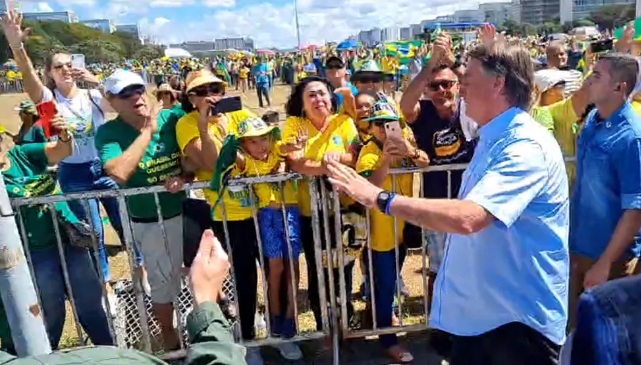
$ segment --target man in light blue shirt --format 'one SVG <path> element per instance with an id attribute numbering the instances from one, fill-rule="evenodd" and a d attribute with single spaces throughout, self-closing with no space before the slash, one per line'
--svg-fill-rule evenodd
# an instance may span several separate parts
<path id="1" fill-rule="evenodd" d="M 332 183 L 369 208 L 376 208 L 429 229 L 449 233 L 445 255 L 435 285 L 430 325 L 453 336 L 450 365 L 554 365 L 558 363 L 560 345 L 564 342 L 567 319 L 569 266 L 568 238 L 569 214 L 568 184 L 562 152 L 554 138 L 524 111 L 529 107 L 533 82 L 532 65 L 528 51 L 521 47 L 497 48 L 481 45 L 471 50 L 464 88 L 475 91 L 466 94 L 467 114 L 478 123 L 480 138 L 473 158 L 463 176 L 458 199 L 422 199 L 398 196 L 373 186 L 345 166 L 329 162 L 329 176 Z M 447 58 L 446 45 L 436 44 L 432 56 L 444 63 L 453 62 Z M 385 146 L 385 150 L 394 150 L 403 146 Z"/>
<path id="2" fill-rule="evenodd" d="M 572 268 L 571 273 L 570 315 L 572 328 L 579 296 L 584 289 L 603 284 L 607 280 L 640 273 L 641 265 L 637 264 L 641 246 L 640 230 L 641 224 L 641 119 L 628 100 L 638 78 L 639 66 L 633 56 L 620 54 L 603 55 L 595 66 L 591 75 L 586 81 L 591 101 L 596 107 L 588 116 L 577 142 L 577 168 L 576 183 L 571 206 L 570 244 Z"/>

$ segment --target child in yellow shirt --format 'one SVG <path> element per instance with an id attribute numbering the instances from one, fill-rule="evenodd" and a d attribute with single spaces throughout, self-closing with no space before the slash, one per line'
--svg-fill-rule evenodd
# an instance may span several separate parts
<path id="1" fill-rule="evenodd" d="M 258 221 L 264 256 L 268 259 L 269 308 L 271 321 L 272 335 L 291 339 L 295 334 L 294 304 L 296 300 L 296 293 L 292 289 L 292 280 L 294 288 L 298 287 L 299 268 L 298 261 L 302 248 L 300 229 L 300 214 L 298 206 L 298 196 L 292 181 L 280 183 L 260 183 L 253 186 L 258 202 Z M 279 130 L 277 126 L 270 126 L 259 118 L 249 118 L 239 124 L 237 137 L 240 144 L 241 154 L 236 164 L 242 176 L 253 177 L 264 176 L 285 171 L 285 155 L 297 148 L 292 145 L 282 143 L 279 139 Z M 285 309 L 281 302 L 281 289 L 288 293 L 288 302 Z M 295 277 L 292 276 L 288 265 L 291 257 Z M 283 215 L 282 203 L 285 207 Z"/>
<path id="2" fill-rule="evenodd" d="M 411 130 L 407 127 L 402 128 L 403 140 L 388 139 L 386 125 L 392 122 L 400 126 L 400 119 L 394 107 L 385 101 L 380 101 L 372 106 L 369 117 L 363 120 L 370 122 L 370 139 L 361 150 L 356 165 L 356 172 L 369 179 L 371 183 L 400 195 L 412 196 L 413 188 L 413 173 L 396 175 L 395 183 L 389 169 L 408 167 L 425 167 L 430 163 L 426 153 L 416 148 Z M 397 282 L 396 267 L 400 273 L 404 249 L 402 232 L 404 225 L 403 220 L 398 220 L 377 210 L 372 210 L 370 216 L 370 238 L 372 264 L 373 294 L 376 311 L 376 320 L 380 328 L 391 327 L 394 314 L 393 306 Z M 398 345 L 396 334 L 378 336 L 381 345 L 395 362 L 406 363 L 412 361 L 412 355 Z M 396 257 L 396 247 L 398 243 L 399 263 Z M 365 258 L 369 254 L 364 252 Z"/>

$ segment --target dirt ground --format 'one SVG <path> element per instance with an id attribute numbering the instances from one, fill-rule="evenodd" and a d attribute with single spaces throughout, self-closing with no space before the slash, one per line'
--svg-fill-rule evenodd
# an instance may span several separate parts
<path id="1" fill-rule="evenodd" d="M 424 264 L 419 251 L 408 255 L 401 273 L 410 296 L 402 300 L 402 325 L 426 324 L 424 307 L 423 272 Z M 388 364 L 374 342 L 370 340 L 350 340 L 345 342 L 342 363 L 365 364 Z M 116 280 L 130 277 L 129 263 L 125 252 L 118 249 L 119 241 L 113 230 L 108 226 L 107 244 L 110 255 L 111 276 Z M 259 115 L 269 110 L 277 110 L 280 114 L 281 120 L 284 120 L 284 106 L 290 91 L 290 86 L 278 85 L 272 90 L 272 108 L 259 108 L 255 91 L 249 91 L 243 98 L 244 105 Z M 26 98 L 26 94 L 2 94 L 0 98 L 0 123 L 13 133 L 18 131 L 20 121 L 14 108 Z M 299 315 L 299 327 L 301 332 L 311 331 L 315 326 L 313 316 L 307 302 L 306 262 L 302 256 L 300 264 L 301 278 L 298 295 Z M 427 348 L 425 335 L 413 334 L 403 340 L 422 364 L 438 364 L 442 363 Z M 328 364 L 331 358 L 331 352 L 323 341 L 307 342 L 303 347 L 306 357 L 305 363 Z M 73 316 L 69 310 L 67 314 L 66 327 L 60 347 L 72 347 L 80 343 L 73 320 Z M 365 306 L 357 292 L 363 279 L 357 264 L 353 284 L 357 311 L 363 311 Z M 279 363 L 279 357 L 272 351 L 266 350 L 266 363 Z M 258 285 L 259 303 L 263 303 L 262 286 Z"/>

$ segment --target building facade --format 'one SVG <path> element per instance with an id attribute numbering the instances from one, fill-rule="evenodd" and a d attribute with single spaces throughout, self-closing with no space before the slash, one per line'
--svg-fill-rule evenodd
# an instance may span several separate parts
<path id="1" fill-rule="evenodd" d="M 224 50 L 229 49 L 244 50 L 251 51 L 255 49 L 254 41 L 250 38 L 225 38 L 221 39 L 215 39 L 214 44 L 214 50 Z"/>
<path id="2" fill-rule="evenodd" d="M 114 31 L 115 27 L 115 26 L 112 25 L 111 20 L 107 19 L 93 19 L 91 20 L 85 20 L 81 21 L 81 23 L 87 25 L 87 26 L 101 31 L 105 33 L 110 33 Z"/>
<path id="3" fill-rule="evenodd" d="M 62 21 L 66 23 L 77 23 L 79 20 L 75 13 L 68 11 L 62 11 L 60 12 L 45 12 L 27 13 L 23 13 L 24 19 L 29 19 L 39 21 Z M 5 5 L 6 8 L 6 2 Z"/>
<path id="4" fill-rule="evenodd" d="M 567 2 L 571 8 L 571 17 L 568 21 L 583 19 L 589 17 L 592 12 L 604 6 L 613 5 L 631 5 L 636 3 L 637 9 L 639 6 L 639 2 L 634 0 L 561 0 L 563 3 Z"/>
<path id="5" fill-rule="evenodd" d="M 383 43 L 388 42 L 397 41 L 401 39 L 400 30 L 400 28 L 396 26 L 392 26 L 392 27 L 383 28 L 381 31 L 380 42 Z"/>
<path id="6" fill-rule="evenodd" d="M 560 16 L 561 0 L 520 0 L 521 16 L 521 23 L 528 23 L 536 25 Z"/>
<path id="7" fill-rule="evenodd" d="M 496 2 L 494 3 L 484 3 L 479 5 L 479 10 L 483 13 L 484 17 L 483 21 L 491 23 L 497 25 L 497 26 L 502 24 L 509 19 L 512 19 L 512 2 Z"/>
<path id="8" fill-rule="evenodd" d="M 119 32 L 127 33 L 131 34 L 137 38 L 140 38 L 140 34 L 138 25 L 136 24 L 123 24 L 121 25 L 116 25 L 115 30 Z"/>

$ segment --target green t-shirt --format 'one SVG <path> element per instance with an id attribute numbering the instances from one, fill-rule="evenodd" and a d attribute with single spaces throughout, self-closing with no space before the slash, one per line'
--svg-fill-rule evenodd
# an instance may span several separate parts
<path id="1" fill-rule="evenodd" d="M 129 188 L 136 187 L 144 187 L 162 184 L 168 178 L 182 175 L 181 154 L 176 138 L 175 128 L 179 117 L 171 110 L 167 109 L 161 111 L 158 117 L 158 130 L 153 136 L 144 157 L 139 163 L 138 168 L 124 186 Z M 117 118 L 108 122 L 98 129 L 95 139 L 96 147 L 104 164 L 122 155 L 125 150 L 137 139 L 141 132 L 119 118 Z M 154 194 L 142 194 L 128 197 L 127 202 L 129 213 L 132 218 L 147 219 L 157 219 L 157 213 Z M 163 218 L 170 218 L 180 214 L 182 210 L 182 201 L 186 196 L 184 192 L 174 194 L 168 193 L 159 193 L 159 197 Z"/>
<path id="2" fill-rule="evenodd" d="M 10 198 L 32 197 L 59 194 L 55 177 L 52 172 L 47 171 L 48 161 L 45 151 L 46 143 L 31 143 L 23 145 L 16 146 L 9 151 L 8 156 L 10 167 L 2 172 L 8 194 Z M 55 247 L 57 242 L 51 213 L 48 205 L 21 206 L 21 211 L 30 249 L 34 250 Z M 59 202 L 54 204 L 58 217 L 70 223 L 79 223 L 78 219 L 72 212 L 66 202 Z M 66 235 L 64 229 L 60 229 L 61 238 L 66 241 Z"/>
<path id="3" fill-rule="evenodd" d="M 176 116 L 176 117 L 178 120 L 187 114 L 183 109 L 181 103 L 179 103 L 170 109 Z"/>
<path id="4" fill-rule="evenodd" d="M 25 133 L 22 139 L 22 143 L 26 144 L 31 143 L 44 143 L 48 141 L 44 132 L 44 128 L 38 125 L 34 125 Z"/>

